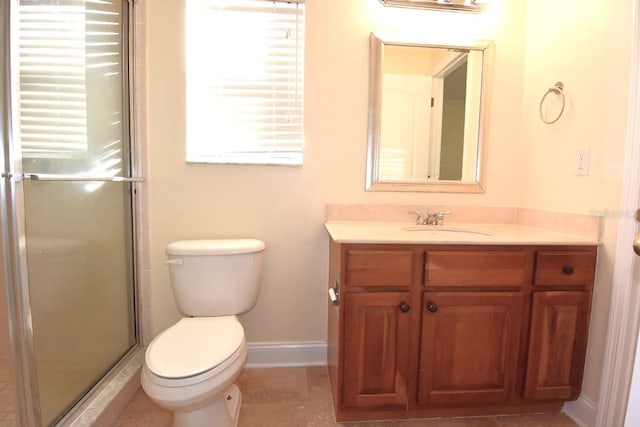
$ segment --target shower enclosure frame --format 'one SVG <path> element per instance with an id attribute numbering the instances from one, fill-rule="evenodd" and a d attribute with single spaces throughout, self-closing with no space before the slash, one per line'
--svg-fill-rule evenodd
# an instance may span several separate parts
<path id="1" fill-rule="evenodd" d="M 0 87 L 5 95 L 0 97 L 0 131 L 3 146 L 0 155 L 2 178 L 0 186 L 0 198 L 1 242 L 5 268 L 5 280 L 7 296 L 8 325 L 11 344 L 11 362 L 14 372 L 18 425 L 38 427 L 42 425 L 32 326 L 26 251 L 24 197 L 23 181 L 37 179 L 64 181 L 78 180 L 78 177 L 40 177 L 22 173 L 20 151 L 15 149 L 15 137 L 20 128 L 12 111 L 18 111 L 14 95 L 17 91 L 16 67 L 11 66 L 18 63 L 13 40 L 17 37 L 13 25 L 17 20 L 18 0 L 5 0 L 0 7 Z M 130 258 L 132 275 L 132 322 L 129 327 L 133 335 L 133 343 L 125 353 L 101 378 L 97 379 L 92 389 L 77 401 L 72 409 L 56 421 L 55 425 L 71 425 L 77 415 L 76 410 L 91 400 L 93 394 L 112 379 L 125 364 L 140 351 L 139 273 L 140 269 L 138 256 L 140 203 L 138 195 L 143 178 L 138 178 L 140 170 L 135 148 L 135 130 L 133 126 L 135 109 L 134 82 L 134 33 L 133 28 L 135 10 L 133 0 L 122 0 L 122 34 L 126 36 L 122 43 L 123 103 L 123 133 L 125 152 L 123 159 L 129 173 L 127 177 L 90 177 L 89 181 L 127 182 L 130 187 L 129 209 L 132 215 L 128 225 L 132 228 L 132 237 Z"/>

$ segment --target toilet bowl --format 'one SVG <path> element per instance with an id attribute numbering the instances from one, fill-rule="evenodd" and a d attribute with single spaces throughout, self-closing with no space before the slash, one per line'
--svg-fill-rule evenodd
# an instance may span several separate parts
<path id="1" fill-rule="evenodd" d="M 247 355 L 247 349 L 243 328 L 235 315 L 222 317 L 184 318 L 154 339 L 147 349 L 141 379 L 143 388 L 150 398 L 159 405 L 174 412 L 174 426 L 236 426 L 241 398 L 238 388 L 234 384 L 244 365 Z"/>
<path id="2" fill-rule="evenodd" d="M 257 300 L 262 268 L 262 253 L 265 247 L 263 242 L 250 239 L 237 240 L 210 240 L 173 242 L 167 248 L 168 262 L 174 293 L 179 310 L 186 316 L 156 337 L 148 346 L 141 375 L 141 384 L 148 396 L 158 405 L 174 412 L 174 427 L 233 427 L 237 425 L 241 399 L 241 393 L 235 382 L 243 367 L 247 357 L 247 347 L 243 328 L 236 315 L 252 308 Z"/>

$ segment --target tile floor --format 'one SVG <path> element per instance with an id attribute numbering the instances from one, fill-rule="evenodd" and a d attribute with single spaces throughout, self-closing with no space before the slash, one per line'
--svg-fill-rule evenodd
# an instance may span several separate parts
<path id="1" fill-rule="evenodd" d="M 238 384 L 242 391 L 243 397 L 239 421 L 239 427 L 275 426 L 280 427 L 327 426 L 349 425 L 336 423 L 334 419 L 327 370 L 323 367 L 302 367 L 298 368 L 245 369 L 238 380 Z M 575 423 L 563 414 L 491 417 L 373 422 L 350 424 L 355 427 L 529 427 L 576 427 Z M 117 422 L 116 427 L 170 427 L 172 422 L 172 413 L 155 406 L 140 389 Z"/>
<path id="2" fill-rule="evenodd" d="M 17 424 L 15 406 L 15 402 L 13 378 L 10 361 L 0 357 L 0 427 L 15 427 Z"/>

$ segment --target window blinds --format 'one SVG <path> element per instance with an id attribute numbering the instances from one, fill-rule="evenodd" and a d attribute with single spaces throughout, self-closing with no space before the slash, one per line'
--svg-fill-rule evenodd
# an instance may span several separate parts
<path id="1" fill-rule="evenodd" d="M 86 79 L 85 66 L 86 47 L 85 42 L 85 7 L 84 0 L 63 0 L 52 2 L 21 0 L 19 10 L 19 101 L 21 144 L 24 157 L 59 157 L 70 158 L 85 157 L 87 149 Z"/>
<path id="2" fill-rule="evenodd" d="M 187 162 L 197 162 L 302 165 L 303 151 L 303 72 L 304 50 L 304 6 L 302 2 L 287 2 L 267 0 L 191 0 L 186 3 Z"/>
<path id="3" fill-rule="evenodd" d="M 18 9 L 19 23 L 19 44 L 18 55 L 20 134 L 23 157 L 31 158 L 87 159 L 92 155 L 102 169 L 115 162 L 112 155 L 122 144 L 122 119 L 121 102 L 116 98 L 120 95 L 123 69 L 122 44 L 121 2 L 112 0 L 20 0 Z M 113 147 L 109 150 L 99 148 L 106 145 Z M 109 99 L 104 98 L 105 93 L 109 95 Z"/>

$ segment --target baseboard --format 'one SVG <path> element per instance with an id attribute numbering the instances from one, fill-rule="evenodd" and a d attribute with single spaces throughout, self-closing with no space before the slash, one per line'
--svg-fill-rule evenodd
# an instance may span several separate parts
<path id="1" fill-rule="evenodd" d="M 597 410 L 596 404 L 590 399 L 582 395 L 575 401 L 565 403 L 562 411 L 564 413 L 581 427 L 594 427 L 596 422 Z"/>
<path id="2" fill-rule="evenodd" d="M 247 344 L 248 352 L 248 356 L 246 364 L 246 368 L 290 367 L 301 366 L 325 366 L 327 362 L 327 342 L 321 342 L 313 341 L 311 342 L 256 342 Z"/>

